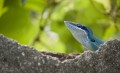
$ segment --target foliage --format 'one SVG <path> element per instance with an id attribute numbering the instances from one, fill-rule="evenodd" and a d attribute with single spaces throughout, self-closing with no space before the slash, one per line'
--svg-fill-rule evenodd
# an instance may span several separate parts
<path id="1" fill-rule="evenodd" d="M 35 47 L 38 50 L 48 51 L 61 52 L 67 53 L 72 52 L 83 52 L 83 50 L 81 44 L 76 41 L 66 27 L 64 23 L 65 20 L 83 24 L 89 27 L 93 30 L 95 36 L 96 36 L 104 40 L 107 40 L 113 36 L 119 34 L 120 28 L 120 1 L 118 0 L 86 0 L 88 1 L 80 0 L 0 0 L 0 33 L 1 33 L 20 42 L 22 44 L 30 45 Z"/>

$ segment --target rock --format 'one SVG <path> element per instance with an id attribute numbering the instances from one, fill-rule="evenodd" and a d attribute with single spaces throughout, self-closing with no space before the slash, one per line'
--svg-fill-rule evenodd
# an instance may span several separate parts
<path id="1" fill-rule="evenodd" d="M 118 40 L 107 41 L 107 42 L 100 46 L 98 50 L 94 52 L 92 51 L 85 51 L 84 53 L 80 54 L 66 54 L 60 53 L 44 52 L 40 52 L 36 50 L 32 47 L 27 46 L 23 45 L 21 45 L 15 41 L 5 37 L 2 35 L 0 35 L 0 73 L 120 73 L 120 41 Z"/>

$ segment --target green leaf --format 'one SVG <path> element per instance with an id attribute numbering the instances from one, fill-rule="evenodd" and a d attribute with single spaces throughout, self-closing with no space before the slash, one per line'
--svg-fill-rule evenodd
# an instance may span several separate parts
<path id="1" fill-rule="evenodd" d="M 18 0 L 14 0 L 11 2 L 10 0 L 6 0 L 5 2 L 5 6 L 8 10 L 0 17 L 0 33 L 1 33 L 18 41 L 23 44 L 31 44 L 33 40 L 33 39 L 36 35 L 38 31 L 39 26 L 38 28 L 37 25 L 38 27 L 38 23 L 32 23 L 29 12 L 29 10 L 27 10 L 19 5 L 19 1 Z M 13 3 L 15 2 L 16 4 Z"/>
<path id="2" fill-rule="evenodd" d="M 4 0 L 0 0 L 0 18 L 7 10 L 7 8 L 3 7 L 4 3 Z"/>
<path id="3" fill-rule="evenodd" d="M 106 39 L 111 38 L 116 32 L 116 30 L 114 26 L 115 25 L 110 25 L 109 28 L 107 28 L 106 32 L 105 30 L 104 39 Z"/>
<path id="4" fill-rule="evenodd" d="M 50 30 L 46 30 L 44 34 L 43 32 L 41 36 L 40 35 L 41 39 L 40 37 L 42 43 L 46 48 L 48 51 L 61 52 L 65 52 L 66 50 L 65 51 L 65 46 L 61 40 L 60 39 L 57 33 L 53 32 Z"/>
<path id="5" fill-rule="evenodd" d="M 102 4 L 106 10 L 108 12 L 109 12 L 111 8 L 111 4 L 110 0 L 94 0 L 97 2 Z"/>
<path id="6" fill-rule="evenodd" d="M 28 0 L 25 7 L 28 9 L 29 9 L 39 12 L 43 12 L 41 11 L 45 8 L 46 4 L 46 1 L 44 0 Z"/>

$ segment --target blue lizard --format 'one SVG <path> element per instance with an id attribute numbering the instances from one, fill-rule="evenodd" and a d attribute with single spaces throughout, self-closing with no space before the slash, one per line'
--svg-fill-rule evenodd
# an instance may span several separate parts
<path id="1" fill-rule="evenodd" d="M 76 40 L 82 44 L 85 50 L 89 50 L 96 51 L 100 45 L 104 43 L 103 41 L 99 39 L 94 36 L 92 31 L 89 27 L 79 24 L 73 22 L 65 21 L 64 22 L 66 25 L 68 29 L 72 34 Z"/>

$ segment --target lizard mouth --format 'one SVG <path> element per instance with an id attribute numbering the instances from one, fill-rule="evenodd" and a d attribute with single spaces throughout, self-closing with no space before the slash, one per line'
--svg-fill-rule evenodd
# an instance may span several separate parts
<path id="1" fill-rule="evenodd" d="M 83 25 L 72 22 L 66 21 L 63 22 L 67 25 L 70 25 L 75 26 L 81 28 L 83 27 Z"/>
<path id="2" fill-rule="evenodd" d="M 74 22 L 64 21 L 64 22 L 67 26 L 68 27 L 72 27 L 84 30 L 88 32 L 90 32 L 88 30 L 92 31 L 88 28 L 88 27 L 81 24 L 76 23 Z"/>

